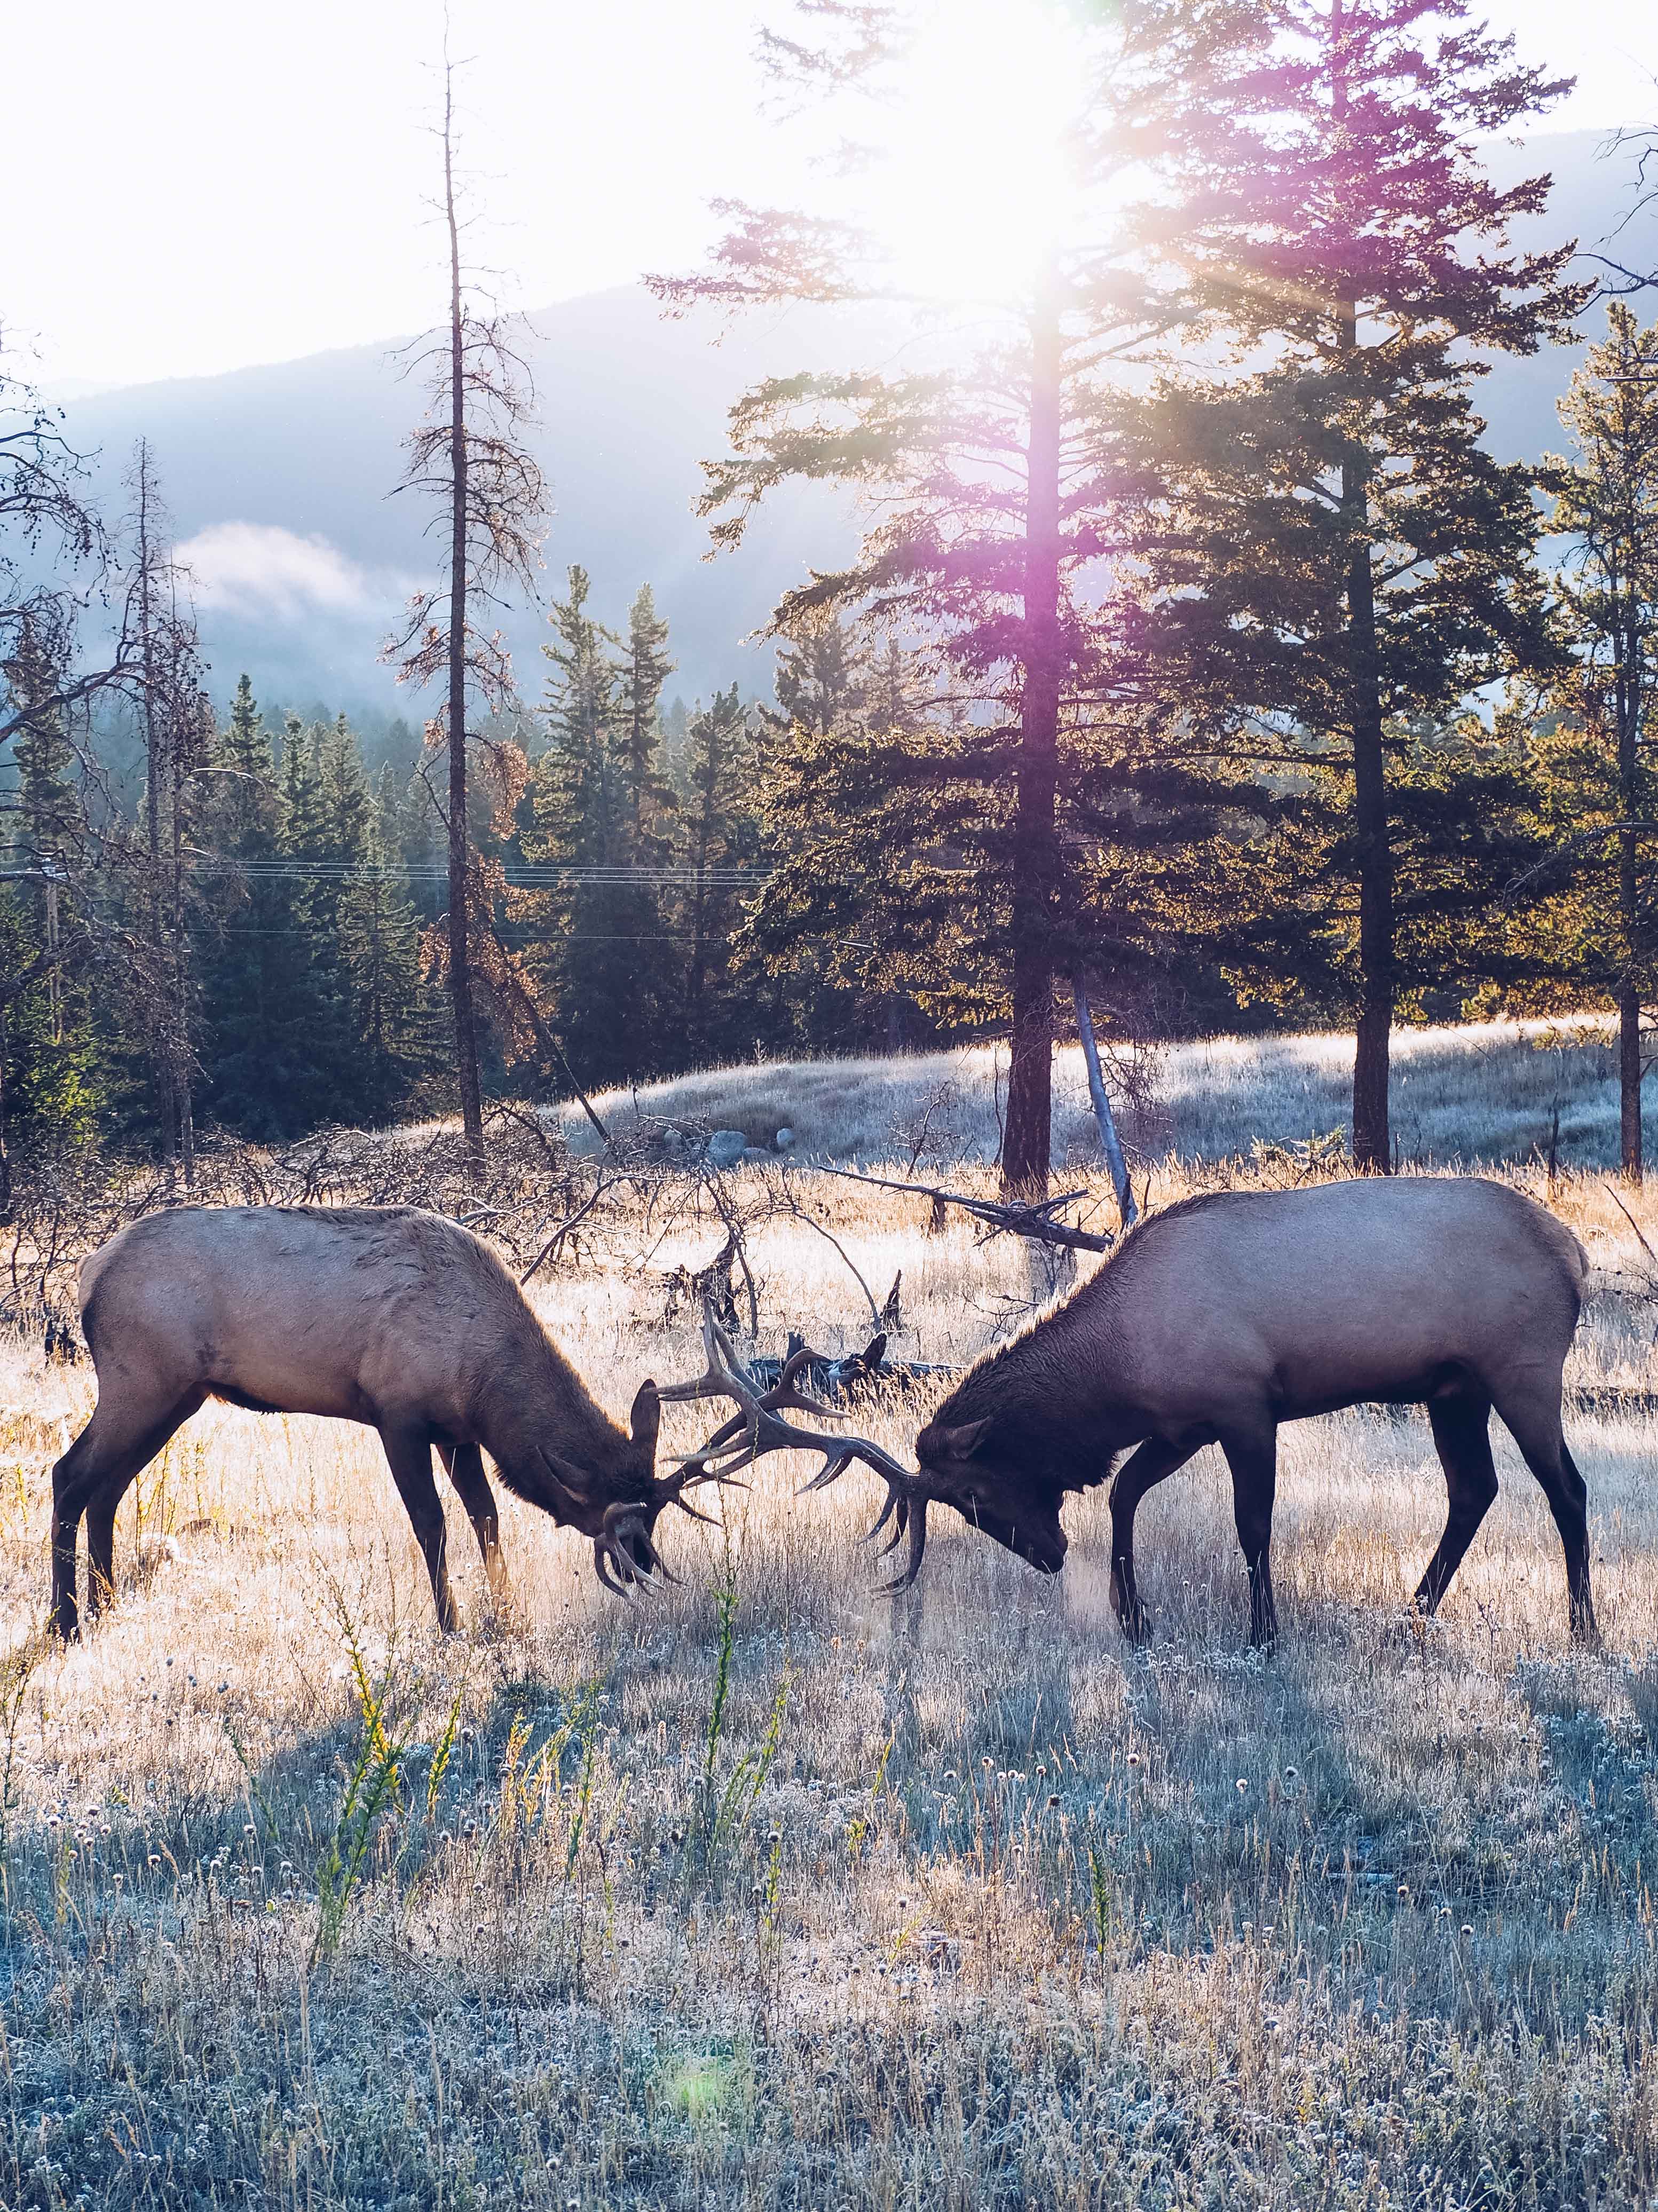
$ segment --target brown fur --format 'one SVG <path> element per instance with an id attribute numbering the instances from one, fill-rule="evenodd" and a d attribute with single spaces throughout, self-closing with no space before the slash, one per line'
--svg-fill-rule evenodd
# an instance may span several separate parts
<path id="1" fill-rule="evenodd" d="M 430 1466 L 434 1445 L 473 1523 L 493 1589 L 501 1581 L 495 1504 L 480 1456 L 487 1450 L 508 1488 L 556 1517 L 596 1534 L 606 1504 L 649 1496 L 655 1438 L 655 1391 L 641 1392 L 632 1438 L 609 1419 L 541 1327 L 510 1276 L 481 1242 L 455 1224 L 416 1208 L 276 1208 L 175 1209 L 141 1219 L 94 1253 L 81 1269 L 82 1325 L 97 1370 L 100 1395 L 91 1421 L 54 1468 L 52 1627 L 66 1638 L 76 1629 L 76 1542 L 82 1516 L 88 1520 L 89 1600 L 94 1612 L 111 1591 L 112 1520 L 125 1488 L 209 1396 L 250 1407 L 350 1419 L 376 1427 L 429 1569 L 440 1624 L 454 1624 L 444 1563 L 443 1516 Z"/>
<path id="2" fill-rule="evenodd" d="M 1064 1493 L 1107 1480 L 1120 1451 L 1138 1446 L 1113 1486 L 1113 1593 L 1126 1629 L 1138 1637 L 1149 1626 L 1133 1580 L 1133 1526 L 1139 1498 L 1207 1443 L 1220 1442 L 1231 1468 L 1239 1536 L 1249 1569 L 1254 1640 L 1276 1634 L 1269 1559 L 1278 1425 L 1363 1401 L 1427 1404 L 1450 1496 L 1447 1531 L 1416 1595 L 1425 1611 L 1437 1605 L 1497 1489 L 1485 1425 L 1494 1406 L 1547 1496 L 1564 1540 L 1574 1632 L 1593 1637 L 1582 1484 L 1560 1431 L 1561 1373 L 1577 1319 L 1586 1261 L 1576 1239 L 1543 1207 L 1508 1187 L 1479 1179 L 1369 1179 L 1284 1192 L 1208 1194 L 1148 1218 L 1088 1284 L 1016 1341 L 987 1356 L 963 1380 L 918 1442 L 926 1487 L 1046 1571 L 1058 1569 L 1066 1548 L 1058 1515 Z"/>

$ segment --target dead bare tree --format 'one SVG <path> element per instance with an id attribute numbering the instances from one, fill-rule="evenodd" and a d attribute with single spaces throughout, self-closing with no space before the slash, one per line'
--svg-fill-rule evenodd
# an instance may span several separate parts
<path id="1" fill-rule="evenodd" d="M 500 631 L 483 627 L 483 611 L 500 608 L 513 586 L 534 597 L 546 486 L 522 434 L 534 410 L 528 367 L 509 340 L 505 319 L 484 302 L 462 261 L 454 64 L 446 51 L 443 72 L 441 217 L 448 242 L 449 301 L 446 328 L 416 347 L 410 364 L 426 372 L 429 410 L 407 441 L 408 463 L 398 489 L 422 492 L 435 502 L 431 528 L 446 541 L 447 572 L 444 584 L 413 595 L 402 625 L 383 649 L 402 681 L 421 688 L 441 676 L 446 684 L 445 705 L 428 724 L 428 736 L 447 750 L 448 907 L 445 963 L 455 1036 L 456 1073 L 466 1145 L 475 1160 L 483 1158 L 483 1116 L 471 943 L 475 880 L 468 817 L 468 702 L 502 706 L 513 694 L 510 656 Z"/>
<path id="2" fill-rule="evenodd" d="M 212 728 L 189 579 L 173 559 L 167 514 L 149 441 L 140 439 L 129 475 L 132 562 L 126 596 L 129 629 L 134 640 L 136 696 L 145 744 L 146 774 L 143 848 L 136 873 L 143 873 L 149 957 L 138 969 L 143 1024 L 150 1042 L 165 1156 L 180 1172 L 186 1192 L 194 1187 L 194 1139 L 187 849 L 200 773 L 211 747 Z"/>

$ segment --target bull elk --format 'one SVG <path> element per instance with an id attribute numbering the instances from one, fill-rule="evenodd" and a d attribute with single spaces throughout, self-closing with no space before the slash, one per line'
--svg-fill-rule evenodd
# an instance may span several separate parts
<path id="1" fill-rule="evenodd" d="M 1170 1206 L 1135 1228 L 1102 1268 L 1066 1303 L 971 1369 L 917 1439 L 918 1470 L 854 1446 L 886 1476 L 889 1495 L 872 1536 L 892 1519 L 890 1549 L 908 1533 L 908 1564 L 890 1589 L 911 1584 L 922 1566 L 929 1504 L 943 1503 L 1044 1573 L 1058 1571 L 1068 1547 L 1059 1515 L 1066 1495 L 1104 1483 L 1128 1449 L 1111 1490 L 1113 1600 L 1125 1632 L 1139 1641 L 1151 1632 L 1134 1571 L 1134 1516 L 1144 1495 L 1209 1443 L 1219 1443 L 1231 1474 L 1236 1524 L 1249 1578 L 1252 1643 L 1268 1645 L 1278 1634 L 1270 1559 L 1278 1425 L 1363 1402 L 1425 1405 L 1448 1492 L 1446 1530 L 1414 1594 L 1424 1613 L 1436 1609 L 1498 1489 L 1487 1428 L 1495 1407 L 1545 1494 L 1564 1545 L 1571 1632 L 1581 1644 L 1597 1640 L 1588 1570 L 1584 1484 L 1561 1432 L 1562 1372 L 1579 1313 L 1587 1259 L 1576 1238 L 1542 1206 L 1506 1186 L 1473 1179 L 1355 1180 L 1293 1191 L 1209 1194 Z M 715 1331 L 710 1334 L 710 1376 L 691 1389 L 720 1389 L 745 1409 L 693 1464 L 728 1471 L 790 1443 L 828 1455 L 811 1488 L 834 1480 L 850 1462 L 835 1437 L 801 1434 L 761 1406 Z"/>
<path id="2" fill-rule="evenodd" d="M 457 1620 L 446 1570 L 445 1522 L 431 1465 L 434 1446 L 473 1525 L 492 1592 L 503 1586 L 497 1509 L 481 1455 L 487 1450 L 508 1490 L 591 1538 L 599 1580 L 624 1595 L 662 1569 L 652 1537 L 658 1514 L 671 1502 L 701 1519 L 683 1493 L 695 1482 L 723 1478 L 697 1466 L 659 1477 L 653 1469 L 660 1412 L 654 1383 L 640 1386 L 626 1434 L 606 1416 L 544 1331 L 511 1277 L 481 1241 L 452 1222 L 411 1207 L 181 1209 L 150 1215 L 118 1233 L 86 1260 L 80 1278 L 81 1320 L 100 1386 L 93 1418 L 54 1468 L 50 1627 L 66 1640 L 77 1632 L 76 1541 L 82 1516 L 88 1522 L 89 1604 L 94 1615 L 112 1593 L 112 1528 L 119 1500 L 142 1469 L 210 1396 L 252 1411 L 319 1414 L 376 1428 L 430 1577 L 440 1626 L 449 1632 Z"/>

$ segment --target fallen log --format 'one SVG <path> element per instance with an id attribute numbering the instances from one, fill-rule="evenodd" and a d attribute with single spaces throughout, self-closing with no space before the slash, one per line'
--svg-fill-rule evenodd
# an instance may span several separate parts
<path id="1" fill-rule="evenodd" d="M 1073 1190 L 1045 1200 L 1029 1203 L 993 1201 L 912 1181 L 901 1181 L 834 1167 L 822 1163 L 803 1163 L 811 1171 L 856 1182 L 868 1186 L 926 1197 L 938 1206 L 953 1206 L 988 1224 L 993 1234 L 1010 1233 L 1036 1242 L 1102 1254 L 1111 1251 L 1118 1239 L 1111 1232 L 1089 1232 L 1054 1218 L 1057 1210 L 1089 1195 L 1085 1190 Z"/>

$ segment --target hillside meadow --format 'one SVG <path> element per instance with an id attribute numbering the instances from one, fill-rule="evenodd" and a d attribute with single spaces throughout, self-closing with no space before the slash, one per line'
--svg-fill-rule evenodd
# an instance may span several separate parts
<path id="1" fill-rule="evenodd" d="M 741 1130 L 756 1147 L 774 1148 L 778 1130 L 790 1129 L 799 1157 L 876 1162 L 919 1152 L 922 1164 L 996 1159 L 1006 1081 L 1006 1048 L 988 1045 L 891 1058 L 762 1061 L 600 1094 L 592 1102 L 604 1122 L 625 1127 L 635 1113 Z M 1546 1157 L 1552 1137 L 1560 1162 L 1585 1168 L 1617 1158 L 1616 1052 L 1605 1021 L 1581 1016 L 1553 1022 L 1500 1022 L 1400 1030 L 1394 1033 L 1392 1115 L 1400 1160 L 1422 1167 L 1475 1166 Z M 1339 1151 L 1351 1094 L 1352 1038 L 1314 1033 L 1202 1040 L 1164 1047 L 1138 1064 L 1151 1095 L 1145 1110 L 1123 1115 L 1125 1141 L 1145 1165 L 1168 1158 L 1187 1168 L 1251 1158 L 1260 1145 Z M 1055 1053 L 1054 1135 L 1058 1168 L 1089 1168 L 1099 1150 L 1078 1047 Z M 565 1136 L 580 1150 L 598 1142 L 578 1105 L 563 1107 L 557 1116 Z M 1649 1106 L 1648 1143 L 1658 1140 L 1658 1115 Z"/>
<path id="2" fill-rule="evenodd" d="M 511 1602 L 492 1613 L 463 1516 L 450 1516 L 463 1633 L 445 1641 L 376 1440 L 349 1427 L 210 1408 L 177 1437 L 122 1510 L 118 1607 L 67 1655 L 41 1647 L 50 1463 L 92 1403 L 92 1375 L 15 1337 L 0 1343 L 0 1574 L 9 1645 L 0 1668 L 0 2200 L 6 2207 L 577 2208 L 1003 2209 L 1309 2207 L 1441 2212 L 1646 2204 L 1658 2196 L 1658 1527 L 1651 1364 L 1658 1267 L 1589 1160 L 1610 1158 L 1605 1051 L 1584 1029 L 1546 1044 L 1495 1031 L 1404 1039 L 1399 1106 L 1437 1164 L 1493 1158 L 1577 1230 L 1595 1267 L 1569 1381 L 1568 1436 L 1589 1484 L 1603 1655 L 1570 1650 L 1559 1545 L 1536 1486 L 1501 1437 L 1502 1493 L 1434 1625 L 1406 1607 L 1443 1522 L 1444 1490 L 1423 1418 L 1362 1410 L 1284 1431 L 1274 1564 L 1285 1638 L 1274 1658 L 1251 1655 L 1228 1484 L 1213 1452 L 1147 1498 L 1137 1550 L 1156 1640 L 1130 1651 L 1109 1612 L 1103 1494 L 1070 1504 L 1071 1561 L 1048 1583 L 940 1514 L 918 1593 L 894 1603 L 858 1540 L 879 1501 L 872 1477 L 796 1499 L 810 1462 L 768 1460 L 712 1529 L 673 1515 L 659 1532 L 678 1584 L 629 1608 L 598 1588 L 587 1545 L 506 1500 Z M 1316 1172 L 1339 1113 L 1341 1049 L 1332 1041 L 1181 1048 L 1159 1071 L 1166 1145 L 1140 1164 L 1152 1203 L 1219 1182 L 1287 1183 Z M 1029 1310 L 1023 1254 L 909 1200 L 824 1179 L 815 1216 L 878 1289 L 902 1267 L 906 1358 L 965 1361 Z M 969 1150 L 995 1097 L 963 1060 L 710 1075 L 641 1107 L 716 1120 L 783 1103 L 801 1148 L 906 1163 L 915 1114 L 947 1079 L 961 1092 L 951 1174 L 989 1189 Z M 712 1214 L 659 1244 L 644 1221 L 537 1285 L 537 1310 L 608 1407 L 701 1363 L 689 1319 L 663 1327 L 665 1276 L 708 1260 L 723 1232 Z M 868 1312 L 830 1238 L 779 1219 L 756 1234 L 763 1351 L 798 1326 L 831 1352 L 861 1340 Z M 859 1410 L 858 1425 L 902 1454 L 944 1386 L 933 1381 Z M 1071 1176 L 1103 1222 L 1110 1200 L 1076 1133 Z M 697 1443 L 709 1408 L 670 1407 L 664 1449 Z M 1656 1249 L 1658 1198 L 1623 1194 Z M 1558 1104 L 1559 1173 L 1541 1165 Z"/>

